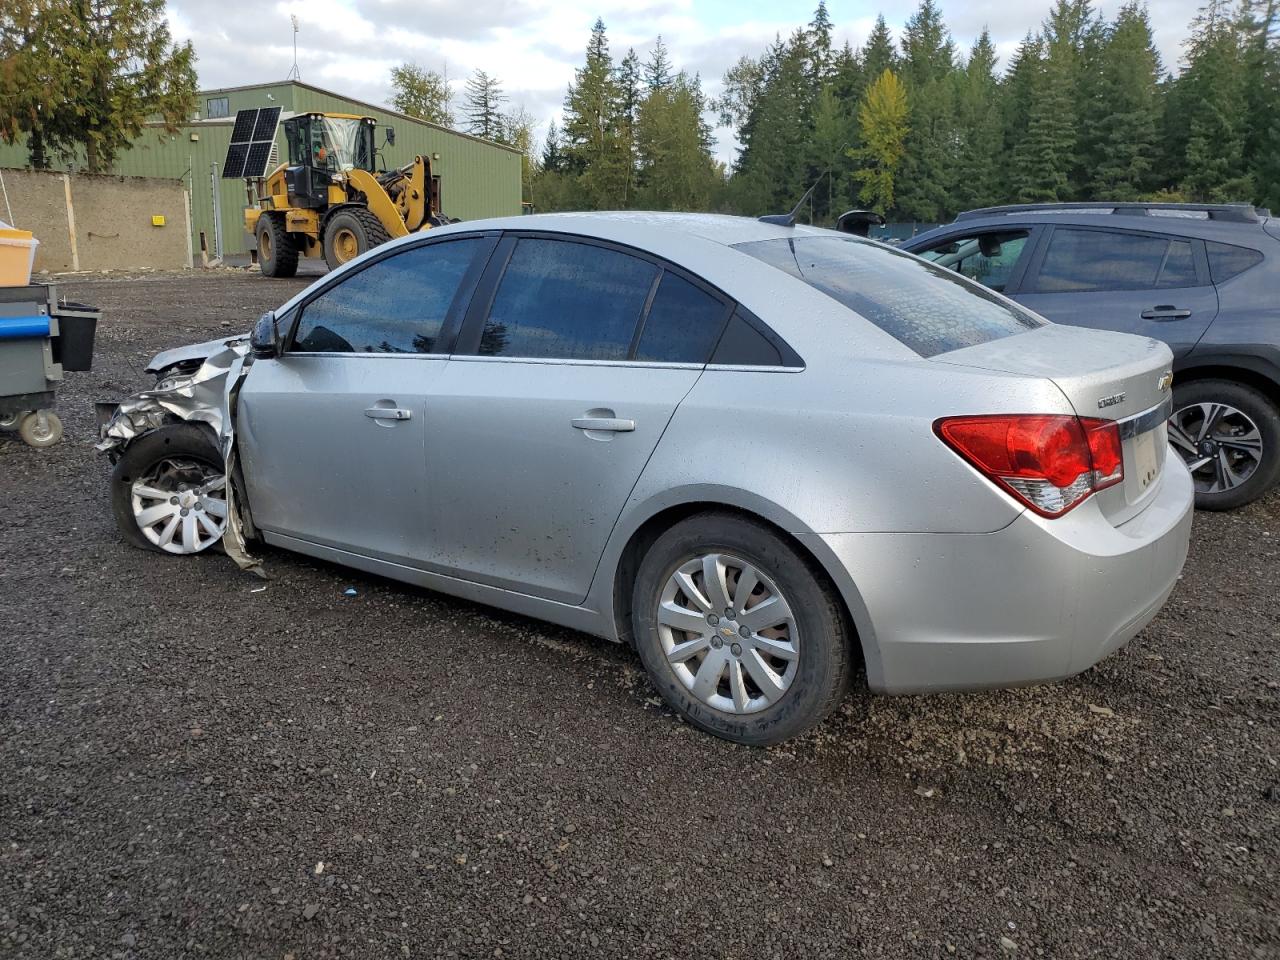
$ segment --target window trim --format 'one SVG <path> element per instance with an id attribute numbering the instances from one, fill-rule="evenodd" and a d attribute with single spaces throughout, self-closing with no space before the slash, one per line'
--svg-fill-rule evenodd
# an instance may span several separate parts
<path id="1" fill-rule="evenodd" d="M 387 243 L 385 252 L 377 253 L 356 269 L 335 271 L 322 280 L 291 310 L 287 320 L 287 333 L 282 339 L 281 357 L 294 356 L 323 357 L 387 357 L 408 358 L 419 357 L 446 358 L 451 354 L 467 309 L 479 290 L 479 283 L 499 241 L 499 232 L 490 230 L 458 233 L 435 237 L 425 237 L 419 242 L 392 246 Z M 482 244 L 464 275 L 455 296 L 448 309 L 437 340 L 439 348 L 431 354 L 404 354 L 398 353 L 297 351 L 293 349 L 297 331 L 307 307 L 314 301 L 350 278 L 387 259 L 432 245 L 472 239 L 489 240 L 488 246 Z"/>
<path id="2" fill-rule="evenodd" d="M 1064 224 L 1047 225 L 1043 240 L 1037 247 L 1025 273 L 1026 284 L 1018 289 L 1017 293 L 1047 296 L 1052 295 L 1067 295 L 1155 293 L 1162 290 L 1193 289 L 1209 285 L 1207 257 L 1204 252 L 1203 243 L 1197 238 L 1184 235 L 1164 232 L 1114 228 L 1094 225 Z M 1066 291 L 1041 289 L 1041 272 L 1054 236 L 1058 230 L 1066 230 L 1159 239 L 1168 242 L 1183 241 L 1191 244 L 1193 262 L 1196 272 L 1196 284 L 1188 287 L 1159 287 L 1154 284 L 1149 287 L 1132 287 Z"/>
<path id="3" fill-rule="evenodd" d="M 735 300 L 708 282 L 660 256 L 622 243 L 578 234 L 533 230 L 509 230 L 504 232 L 477 287 L 454 345 L 453 358 L 550 364 L 705 368 L 717 346 L 737 305 Z M 523 239 L 539 239 L 593 246 L 627 255 L 653 265 L 657 270 L 634 328 L 626 357 L 612 360 L 554 357 L 488 357 L 478 353 L 481 338 L 497 292 L 518 242 Z M 669 271 L 722 304 L 722 317 L 705 362 L 650 361 L 634 359 L 654 299 L 664 273 Z"/>

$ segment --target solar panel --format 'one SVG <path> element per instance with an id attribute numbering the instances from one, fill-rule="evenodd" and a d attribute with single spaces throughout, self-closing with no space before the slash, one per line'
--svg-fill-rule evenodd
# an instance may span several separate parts
<path id="1" fill-rule="evenodd" d="M 223 167 L 222 177 L 227 179 L 260 178 L 266 175 L 272 157 L 275 135 L 281 112 L 280 107 L 246 109 L 237 111 L 231 140 Z"/>

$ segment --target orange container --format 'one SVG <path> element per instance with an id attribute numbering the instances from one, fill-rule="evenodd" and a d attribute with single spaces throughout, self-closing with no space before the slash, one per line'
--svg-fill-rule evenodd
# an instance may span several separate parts
<path id="1" fill-rule="evenodd" d="M 39 243 L 29 231 L 14 229 L 0 224 L 0 287 L 17 287 L 29 285 L 36 249 Z"/>

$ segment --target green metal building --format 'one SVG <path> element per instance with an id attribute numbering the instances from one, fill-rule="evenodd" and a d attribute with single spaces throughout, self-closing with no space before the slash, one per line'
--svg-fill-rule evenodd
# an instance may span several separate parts
<path id="1" fill-rule="evenodd" d="M 406 164 L 419 154 L 430 158 L 433 175 L 439 178 L 442 213 L 465 221 L 521 213 L 521 155 L 517 150 L 296 81 L 285 82 L 206 90 L 198 94 L 197 117 L 172 135 L 158 126 L 151 127 L 127 150 L 118 155 L 111 172 L 119 175 L 183 179 L 189 184 L 191 208 L 192 242 L 198 264 L 202 233 L 210 256 L 246 254 L 248 239 L 243 230 L 243 211 L 247 201 L 244 181 L 220 179 L 236 113 L 239 109 L 277 106 L 282 108 L 281 120 L 295 113 L 318 111 L 354 114 L 375 118 L 380 127 L 395 127 L 395 145 L 383 145 L 384 133 L 380 128 L 377 141 L 388 168 Z M 26 167 L 27 149 L 22 142 L 11 146 L 0 143 L 0 167 Z M 282 161 L 288 156 L 282 128 L 276 134 L 277 155 Z M 217 252 L 215 206 L 220 209 L 222 250 Z"/>

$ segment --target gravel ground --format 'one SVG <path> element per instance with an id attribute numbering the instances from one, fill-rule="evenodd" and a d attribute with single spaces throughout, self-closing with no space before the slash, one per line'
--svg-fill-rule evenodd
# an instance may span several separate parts
<path id="1" fill-rule="evenodd" d="M 75 279 L 65 293 L 106 309 L 94 372 L 70 375 L 59 399 L 68 439 L 47 452 L 0 440 L 0 953 L 17 957 L 598 957 L 1147 957 L 1280 957 L 1280 562 L 1280 495 L 1231 515 L 1198 515 L 1186 576 L 1163 613 L 1129 648 L 1069 683 L 978 695 L 875 699 L 856 691 L 831 721 L 803 739 L 765 751 L 736 747 L 684 727 L 656 699 L 631 651 L 575 633 L 276 551 L 263 551 L 275 579 L 263 585 L 217 554 L 183 562 L 125 547 L 109 516 L 106 460 L 94 455 L 91 400 L 123 396 L 148 382 L 141 369 L 156 350 L 243 329 L 302 285 L 230 270 L 191 276 Z"/>

